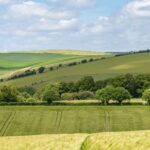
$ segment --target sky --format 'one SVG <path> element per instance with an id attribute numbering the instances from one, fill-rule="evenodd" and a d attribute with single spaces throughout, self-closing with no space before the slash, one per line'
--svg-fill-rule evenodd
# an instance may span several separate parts
<path id="1" fill-rule="evenodd" d="M 150 0 L 0 0 L 0 52 L 31 50 L 63 49 L 72 49 L 98 51 L 104 51 L 108 52 L 140 50 L 149 49 L 150 47 Z"/>

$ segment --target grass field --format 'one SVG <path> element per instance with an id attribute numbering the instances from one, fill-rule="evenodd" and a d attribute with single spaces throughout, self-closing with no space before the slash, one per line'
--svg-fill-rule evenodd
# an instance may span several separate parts
<path id="1" fill-rule="evenodd" d="M 53 134 L 88 133 L 108 132 L 115 131 L 125 131 L 146 130 L 150 130 L 150 107 L 146 106 L 124 106 L 120 107 L 116 106 L 110 106 L 106 107 L 102 106 L 71 106 L 73 107 L 67 106 L 34 106 L 36 107 L 30 106 L 0 106 L 0 136 L 9 136 L 26 135 L 49 134 Z"/>
<path id="2" fill-rule="evenodd" d="M 143 53 L 141 54 L 135 54 L 118 57 L 112 57 L 94 62 L 84 64 L 76 65 L 78 66 L 67 67 L 57 70 L 36 75 L 36 77 L 34 76 L 27 77 L 19 79 L 13 80 L 6 83 L 8 84 L 18 86 L 30 85 L 34 83 L 38 83 L 34 86 L 40 87 L 43 85 L 49 83 L 47 82 L 59 81 L 63 80 L 64 81 L 74 81 L 79 79 L 84 76 L 89 75 L 91 75 L 97 80 L 103 79 L 116 76 L 118 75 L 127 73 L 138 74 L 150 73 L 149 67 L 150 65 L 150 53 Z"/>
<path id="3" fill-rule="evenodd" d="M 93 57 L 102 56 L 106 54 L 104 53 L 96 53 L 92 52 L 87 53 L 80 51 L 78 53 L 67 51 L 56 51 L 56 53 L 54 53 L 55 51 L 50 52 L 42 51 L 33 52 L 23 53 L 0 53 L 0 75 L 1 75 L 15 71 L 21 69 L 28 67 L 35 67 L 43 65 L 52 65 L 60 63 L 69 62 L 80 60 L 85 58 L 89 58 Z"/>

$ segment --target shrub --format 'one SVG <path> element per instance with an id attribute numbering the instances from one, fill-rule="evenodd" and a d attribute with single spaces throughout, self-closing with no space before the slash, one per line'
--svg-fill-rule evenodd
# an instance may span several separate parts
<path id="1" fill-rule="evenodd" d="M 42 94 L 43 94 L 42 100 L 43 99 L 45 102 L 46 100 L 48 104 L 49 102 L 49 104 L 56 100 L 59 100 L 60 98 L 59 92 L 57 88 L 55 86 L 51 85 L 50 85 L 48 86 L 44 89 L 44 90 Z"/>
<path id="2" fill-rule="evenodd" d="M 77 87 L 78 87 L 80 91 L 93 91 L 95 87 L 95 82 L 92 76 L 86 76 L 82 78 L 77 82 Z"/>
<path id="3" fill-rule="evenodd" d="M 55 69 L 52 67 L 49 68 L 50 72 L 51 71 Z"/>
<path id="4" fill-rule="evenodd" d="M 72 62 L 68 64 L 68 66 L 72 66 L 77 65 L 77 62 Z"/>
<path id="5" fill-rule="evenodd" d="M 114 87 L 112 86 L 108 86 L 104 88 L 96 91 L 96 98 L 100 100 L 101 100 L 102 103 L 106 105 L 110 102 L 109 101 L 113 99 L 113 97 Z"/>
<path id="6" fill-rule="evenodd" d="M 150 106 L 150 89 L 146 89 L 148 90 L 145 90 L 142 97 L 144 101 L 145 100 Z"/>
<path id="7" fill-rule="evenodd" d="M 62 67 L 62 63 L 61 65 L 60 63 L 58 67 Z"/>
<path id="8" fill-rule="evenodd" d="M 5 80 L 1 78 L 0 81 L 1 82 L 3 82 Z"/>
<path id="9" fill-rule="evenodd" d="M 129 92 L 127 92 L 129 91 L 122 87 L 118 87 L 114 89 L 113 96 L 113 100 L 119 102 L 117 103 L 122 104 L 123 101 L 131 98 L 131 96 Z"/>
<path id="10" fill-rule="evenodd" d="M 24 86 L 26 87 L 21 87 L 17 89 L 18 91 L 22 93 L 25 92 L 31 95 L 34 95 L 36 91 L 32 86 Z"/>
<path id="11" fill-rule="evenodd" d="M 78 94 L 76 93 L 64 93 L 61 95 L 61 99 L 64 100 L 78 100 Z"/>
<path id="12" fill-rule="evenodd" d="M 93 62 L 95 60 L 92 58 L 88 60 L 90 61 L 88 62 Z"/>
<path id="13" fill-rule="evenodd" d="M 85 63 L 89 62 L 85 59 L 80 61 L 82 62 L 80 63 Z"/>
<path id="14" fill-rule="evenodd" d="M 45 67 L 40 67 L 39 69 L 38 67 L 38 72 L 41 73 L 43 73 L 45 69 Z"/>
<path id="15" fill-rule="evenodd" d="M 8 102 L 17 102 L 17 98 L 18 92 L 16 89 L 9 86 L 2 86 L 0 89 L 0 97 L 1 101 Z"/>
<path id="16" fill-rule="evenodd" d="M 82 100 L 91 99 L 93 99 L 95 97 L 93 93 L 94 92 L 87 91 L 83 91 L 85 92 L 79 92 L 78 94 L 78 98 Z"/>

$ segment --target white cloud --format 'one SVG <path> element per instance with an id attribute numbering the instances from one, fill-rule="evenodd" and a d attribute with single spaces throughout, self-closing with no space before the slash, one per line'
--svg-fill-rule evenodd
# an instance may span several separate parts
<path id="1" fill-rule="evenodd" d="M 34 30 L 38 32 L 39 31 L 49 31 L 53 32 L 57 31 L 68 30 L 76 26 L 77 22 L 77 19 L 73 18 L 69 19 L 64 19 L 57 21 L 52 21 L 54 22 L 44 19 L 43 17 L 40 21 L 40 23 L 36 23 L 30 27 L 28 29 L 32 31 Z"/>
<path id="2" fill-rule="evenodd" d="M 0 0 L 0 5 L 3 5 L 11 3 L 11 0 Z"/>
<path id="3" fill-rule="evenodd" d="M 83 34 L 95 34 L 96 35 L 108 30 L 109 17 L 103 16 L 99 16 L 101 17 L 97 17 L 99 18 L 94 22 L 90 24 L 86 24 L 82 26 L 80 32 Z"/>
<path id="4" fill-rule="evenodd" d="M 54 19 L 67 18 L 72 17 L 73 15 L 73 13 L 69 11 L 54 11 L 49 9 L 47 5 L 41 3 L 37 3 L 32 1 L 28 1 L 26 2 L 21 3 L 17 4 L 14 4 L 10 6 L 10 11 L 16 15 L 14 16 L 22 16 L 20 17 L 24 16 L 31 17 L 35 16 L 40 17 L 46 17 Z"/>
<path id="5" fill-rule="evenodd" d="M 57 3 L 62 3 L 64 6 L 64 4 L 67 5 L 65 4 L 69 5 L 81 7 L 90 7 L 95 5 L 96 4 L 96 0 L 60 0 L 62 1 L 58 0 L 49 0 L 50 2 Z"/>
<path id="6" fill-rule="evenodd" d="M 135 1 L 134 1 L 128 4 L 126 8 L 125 9 L 125 13 L 126 11 L 129 15 L 137 17 L 150 17 L 150 0 L 137 0 Z"/>
<path id="7" fill-rule="evenodd" d="M 82 7 L 92 6 L 97 2 L 94 0 L 67 0 L 68 2 L 74 5 L 76 5 Z"/>

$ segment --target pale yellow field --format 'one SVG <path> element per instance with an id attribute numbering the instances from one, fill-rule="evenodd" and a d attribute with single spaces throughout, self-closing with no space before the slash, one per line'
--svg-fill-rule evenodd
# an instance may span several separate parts
<path id="1" fill-rule="evenodd" d="M 109 133 L 97 134 L 90 136 L 87 138 L 82 146 L 81 150 L 150 150 L 150 131 L 142 131 L 138 132 L 131 132 Z"/>
<path id="2" fill-rule="evenodd" d="M 80 150 L 80 148 L 83 142 L 87 136 L 87 134 L 73 134 L 71 135 L 39 135 L 35 136 L 13 137 L 0 137 L 0 150 Z"/>
<path id="3" fill-rule="evenodd" d="M 136 131 L 134 132 L 127 132 L 109 133 L 89 134 L 78 134 L 50 135 L 46 135 L 28 136 L 20 137 L 0 137 L 0 150 L 150 150 L 150 131 Z"/>
<path id="4" fill-rule="evenodd" d="M 111 55 L 108 53 L 102 52 L 90 51 L 76 50 L 40 50 L 42 51 L 38 50 L 34 50 L 36 51 L 31 51 L 31 53 L 53 53 L 58 54 L 73 55 L 84 55 L 82 56 L 86 55 L 84 56 L 89 55 L 102 55 L 100 56 L 107 55 Z"/>

